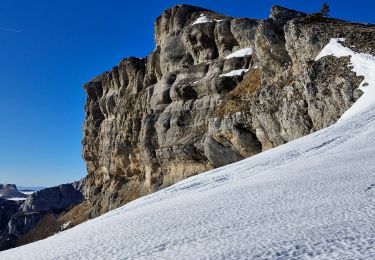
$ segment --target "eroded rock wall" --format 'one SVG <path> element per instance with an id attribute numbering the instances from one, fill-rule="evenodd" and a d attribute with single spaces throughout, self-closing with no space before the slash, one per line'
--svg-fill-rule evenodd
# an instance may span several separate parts
<path id="1" fill-rule="evenodd" d="M 88 96 L 85 107 L 86 119 L 84 124 L 83 155 L 87 165 L 88 175 L 85 181 L 85 195 L 92 205 L 88 216 L 94 217 L 144 195 L 170 185 L 195 174 L 234 162 L 295 139 L 332 124 L 350 107 L 361 94 L 356 88 L 361 80 L 348 67 L 348 58 L 327 57 L 315 62 L 316 56 L 332 37 L 344 37 L 361 42 L 357 51 L 373 52 L 374 27 L 324 18 L 318 15 L 309 15 L 279 7 L 273 7 L 269 20 L 240 19 L 224 16 L 198 7 L 179 5 L 165 11 L 155 22 L 155 51 L 145 58 L 126 58 L 119 65 L 97 77 L 83 86 Z M 248 50 L 247 55 L 238 55 L 238 50 Z"/>

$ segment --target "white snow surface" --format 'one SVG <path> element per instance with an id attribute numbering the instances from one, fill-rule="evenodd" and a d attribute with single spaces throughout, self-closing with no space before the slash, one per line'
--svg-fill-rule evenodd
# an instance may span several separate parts
<path id="1" fill-rule="evenodd" d="M 204 23 L 211 22 L 213 21 L 209 19 L 206 15 L 202 14 L 201 14 L 199 18 L 195 21 L 194 20 L 193 25 Z"/>
<path id="2" fill-rule="evenodd" d="M 359 88 L 364 92 L 360 99 L 356 101 L 354 105 L 347 111 L 343 115 L 340 119 L 340 121 L 344 120 L 348 118 L 352 117 L 357 114 L 365 111 L 372 105 L 375 99 L 375 57 L 369 54 L 355 52 L 349 48 L 342 45 L 345 40 L 344 38 L 334 38 L 326 45 L 317 57 L 316 60 L 318 60 L 326 56 L 330 56 L 330 55 L 340 58 L 338 57 L 350 56 L 350 62 L 349 66 L 352 66 L 352 71 L 356 73 L 357 76 L 364 76 L 364 80 L 360 84 Z"/>
<path id="3" fill-rule="evenodd" d="M 20 192 L 26 195 L 31 195 L 35 193 L 37 191 L 23 191 L 21 190 Z"/>
<path id="4" fill-rule="evenodd" d="M 27 199 L 28 198 L 19 198 L 16 197 L 12 198 L 7 198 L 7 200 L 16 201 L 23 201 Z"/>
<path id="5" fill-rule="evenodd" d="M 196 18 L 198 19 L 196 20 L 191 24 L 193 25 L 205 23 L 212 22 L 217 21 L 215 22 L 220 22 L 224 20 L 222 19 L 216 19 L 212 20 L 207 17 L 207 15 L 203 14 L 201 14 L 200 17 Z"/>
<path id="6" fill-rule="evenodd" d="M 222 74 L 218 77 L 230 77 L 239 76 L 248 71 L 250 70 L 246 69 L 237 69 L 239 70 L 234 70 L 229 72 L 225 74 Z"/>
<path id="7" fill-rule="evenodd" d="M 95 219 L 41 241 L 0 253 L 0 259 L 188 259 L 370 259 L 375 259 L 375 99 L 371 99 L 363 110 L 353 110 L 353 115 L 330 127 L 239 162 L 189 178 L 170 187 L 132 202 Z M 353 68 L 363 68 L 365 60 L 356 61 L 352 53 Z"/>
<path id="8" fill-rule="evenodd" d="M 243 57 L 247 56 L 252 55 L 253 51 L 252 52 L 252 48 L 245 48 L 241 49 L 232 53 L 232 54 L 226 56 L 225 59 L 229 59 L 237 57 Z"/>
<path id="9" fill-rule="evenodd" d="M 189 178 L 163 190 L 139 199 L 99 217 L 44 240 L 0 253 L 0 259 L 206 259 L 304 259 L 312 257 L 316 259 L 373 259 L 375 253 L 375 106 L 365 112 L 310 135 L 236 163 Z"/>

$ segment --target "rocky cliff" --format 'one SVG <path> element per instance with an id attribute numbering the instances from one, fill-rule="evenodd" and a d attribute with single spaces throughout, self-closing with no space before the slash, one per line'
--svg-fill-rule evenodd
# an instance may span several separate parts
<path id="1" fill-rule="evenodd" d="M 7 199 L 17 198 L 18 199 L 26 198 L 27 196 L 23 193 L 19 192 L 15 184 L 0 184 L 0 198 Z"/>
<path id="2" fill-rule="evenodd" d="M 13 247 L 15 243 L 14 241 L 14 237 L 10 234 L 9 235 L 9 230 L 8 223 L 11 217 L 18 212 L 20 207 L 19 202 L 15 201 L 8 200 L 1 198 L 0 199 L 0 251 Z"/>
<path id="3" fill-rule="evenodd" d="M 331 38 L 346 38 L 344 44 L 360 52 L 375 53 L 375 26 L 358 24 L 323 17 L 317 14 L 310 15 L 276 6 L 272 8 L 270 18 L 263 20 L 227 17 L 195 6 L 179 5 L 165 11 L 155 22 L 155 50 L 145 58 L 126 58 L 110 71 L 98 76 L 84 86 L 87 96 L 85 108 L 86 116 L 83 131 L 83 157 L 87 165 L 88 175 L 85 181 L 84 193 L 92 205 L 88 215 L 94 217 L 134 199 L 204 171 L 231 163 L 285 143 L 335 123 L 340 117 L 362 94 L 357 88 L 362 79 L 350 70 L 348 58 L 325 57 L 315 62 L 316 56 Z"/>

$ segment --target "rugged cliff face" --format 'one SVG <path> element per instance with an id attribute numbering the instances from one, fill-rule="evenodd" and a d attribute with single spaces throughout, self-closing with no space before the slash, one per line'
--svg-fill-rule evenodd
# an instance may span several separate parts
<path id="1" fill-rule="evenodd" d="M 8 200 L 1 198 L 0 199 L 0 251 L 8 249 L 14 246 L 14 240 L 13 235 L 9 234 L 9 230 L 8 223 L 12 215 L 16 214 L 20 207 L 19 202 L 15 201 Z"/>
<path id="2" fill-rule="evenodd" d="M 147 58 L 128 58 L 121 61 L 119 65 L 97 77 L 83 86 L 87 94 L 83 144 L 83 157 L 87 165 L 88 175 L 85 181 L 85 194 L 92 205 L 88 216 L 94 217 L 134 199 L 206 170 L 234 162 L 282 144 L 332 124 L 360 97 L 362 91 L 356 90 L 361 80 L 348 67 L 349 59 L 328 57 L 315 61 L 316 56 L 331 38 L 346 37 L 345 43 L 358 51 L 375 54 L 375 26 L 348 23 L 315 15 L 309 15 L 279 7 L 273 7 L 269 20 L 240 19 L 224 16 L 198 7 L 179 5 L 165 11 L 155 22 L 155 49 Z"/>

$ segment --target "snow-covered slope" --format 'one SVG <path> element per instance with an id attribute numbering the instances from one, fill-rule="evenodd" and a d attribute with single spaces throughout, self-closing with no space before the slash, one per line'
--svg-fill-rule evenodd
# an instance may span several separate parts
<path id="1" fill-rule="evenodd" d="M 294 256 L 300 258 L 312 256 L 333 259 L 366 258 L 375 255 L 375 107 L 355 118 L 349 119 L 326 129 L 237 163 L 190 178 L 166 189 L 135 201 L 125 206 L 86 223 L 42 241 L 0 253 L 0 259 L 198 259 L 202 258 L 215 259 L 245 259 L 289 257 Z"/>
<path id="2" fill-rule="evenodd" d="M 0 259 L 304 259 L 312 257 L 318 259 L 374 259 L 375 252 L 375 100 L 366 98 L 358 101 L 367 103 L 362 109 L 349 110 L 350 116 L 343 118 L 338 124 L 237 163 L 213 170 L 188 179 L 161 191 L 137 200 L 95 219 L 42 241 L 0 253 Z"/>

